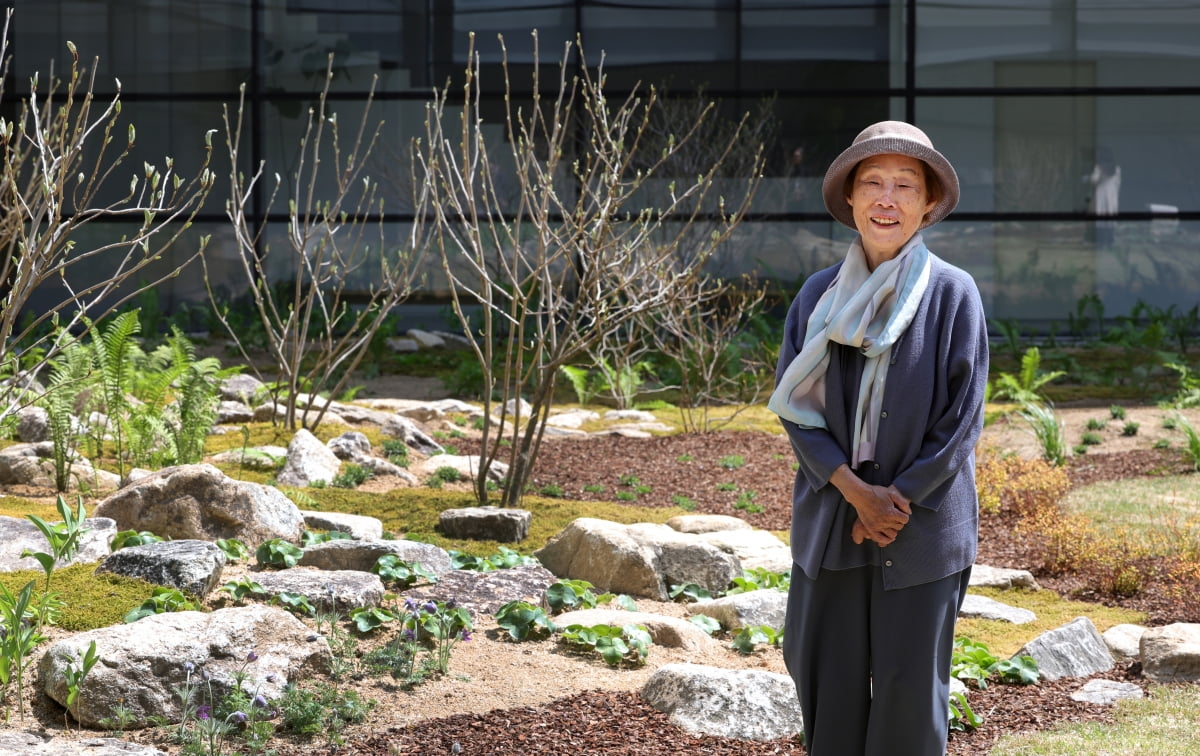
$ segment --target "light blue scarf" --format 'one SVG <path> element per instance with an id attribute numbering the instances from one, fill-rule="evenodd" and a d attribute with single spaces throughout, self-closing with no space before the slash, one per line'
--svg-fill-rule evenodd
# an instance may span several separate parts
<path id="1" fill-rule="evenodd" d="M 784 419 L 806 428 L 828 428 L 825 416 L 825 376 L 829 362 L 829 343 L 834 342 L 859 348 L 866 359 L 858 394 L 852 447 L 852 467 L 873 458 L 892 345 L 909 326 L 920 303 L 929 280 L 929 253 L 919 233 L 914 235 L 895 257 L 869 270 L 860 237 L 851 244 L 841 269 L 820 298 L 807 323 L 804 345 L 786 369 L 768 403 L 768 408 Z"/>

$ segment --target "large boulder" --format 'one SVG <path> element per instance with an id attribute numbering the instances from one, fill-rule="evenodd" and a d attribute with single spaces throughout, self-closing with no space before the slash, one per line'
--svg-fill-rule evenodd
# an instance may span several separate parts
<path id="1" fill-rule="evenodd" d="M 21 556 L 26 549 L 32 552 L 51 553 L 51 548 L 44 534 L 29 519 L 0 516 L 0 572 L 9 572 L 21 570 L 40 570 L 42 565 L 33 558 Z M 70 564 L 97 562 L 110 554 L 110 544 L 117 532 L 117 525 L 111 518 L 103 517 L 86 518 L 81 525 L 83 531 L 79 538 L 77 552 L 71 560 L 58 563 L 57 568 Z M 48 521 L 52 525 L 57 525 L 57 521 Z"/>
<path id="2" fill-rule="evenodd" d="M 691 664 L 668 664 L 658 669 L 641 689 L 641 697 L 657 709 L 668 714 L 672 723 L 690 733 L 748 740 L 771 740 L 793 736 L 802 732 L 802 716 L 793 681 L 787 675 L 759 670 L 734 670 Z"/>
<path id="3" fill-rule="evenodd" d="M 113 518 L 120 530 L 149 531 L 165 539 L 195 539 L 213 541 L 220 539 L 239 539 L 252 550 L 265 541 L 277 538 L 298 542 L 304 530 L 304 519 L 296 505 L 274 487 L 231 479 L 213 465 L 202 463 L 167 468 L 131 483 L 105 499 L 96 507 L 95 515 Z"/>
<path id="4" fill-rule="evenodd" d="M 178 690 L 184 684 L 198 685 L 201 674 L 211 678 L 204 686 L 218 702 L 233 689 L 236 675 L 244 675 L 243 688 L 250 695 L 260 694 L 270 702 L 281 697 L 286 685 L 327 667 L 332 657 L 328 643 L 290 613 L 275 607 L 253 605 L 205 613 L 190 611 L 151 615 L 136 622 L 78 633 L 53 644 L 41 658 L 38 678 L 45 693 L 66 708 L 68 693 L 66 673 L 68 662 L 78 662 L 94 640 L 98 661 L 80 684 L 78 696 L 68 711 L 83 726 L 103 729 L 105 720 L 115 720 L 121 707 L 131 719 L 131 727 L 143 727 L 154 721 L 180 722 L 184 712 Z"/>
<path id="5" fill-rule="evenodd" d="M 1169 625 L 1147 629 L 1140 637 L 1140 647 L 1144 676 L 1157 682 L 1200 682 L 1200 623 L 1174 623 Z"/>

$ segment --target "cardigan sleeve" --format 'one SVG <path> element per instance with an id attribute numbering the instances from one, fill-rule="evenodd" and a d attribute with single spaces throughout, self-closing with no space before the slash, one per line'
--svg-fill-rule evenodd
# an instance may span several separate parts
<path id="1" fill-rule="evenodd" d="M 827 484 L 834 471 L 842 464 L 849 461 L 847 455 L 830 432 L 826 429 L 802 428 L 794 423 L 781 419 L 798 462 L 800 470 L 813 490 L 818 490 Z M 803 346 L 808 319 L 821 295 L 836 273 L 840 264 L 813 275 L 807 280 L 794 300 L 787 314 L 776 372 L 776 385 Z"/>
<path id="2" fill-rule="evenodd" d="M 930 499 L 930 494 L 973 461 L 975 446 L 982 431 L 983 413 L 989 362 L 986 320 L 977 288 L 963 273 L 955 285 L 947 287 L 945 305 L 938 320 L 940 332 L 928 334 L 926 344 L 939 350 L 938 382 L 944 387 L 944 401 L 938 402 L 942 411 L 931 417 L 915 457 L 899 473 L 892 483 L 916 505 L 936 510 L 943 501 L 939 498 Z"/>

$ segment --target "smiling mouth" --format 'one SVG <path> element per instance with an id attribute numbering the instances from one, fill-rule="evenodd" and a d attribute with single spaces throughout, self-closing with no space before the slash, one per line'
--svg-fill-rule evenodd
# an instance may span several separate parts
<path id="1" fill-rule="evenodd" d="M 872 217 L 871 220 L 874 224 L 885 226 L 893 226 L 899 224 L 899 220 L 893 218 L 883 217 Z"/>

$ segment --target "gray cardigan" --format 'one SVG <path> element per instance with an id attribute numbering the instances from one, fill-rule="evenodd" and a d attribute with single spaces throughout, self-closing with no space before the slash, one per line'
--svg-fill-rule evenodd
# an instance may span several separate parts
<path id="1" fill-rule="evenodd" d="M 969 274 L 930 254 L 930 281 L 914 319 L 892 349 L 874 461 L 863 461 L 856 473 L 869 484 L 893 485 L 914 503 L 912 516 L 893 543 L 884 549 L 869 541 L 856 547 L 849 538 L 856 512 L 829 481 L 835 469 L 850 460 L 853 412 L 863 358 L 850 348 L 836 345 L 826 376 L 827 429 L 805 429 L 782 420 L 799 463 L 793 493 L 791 548 L 794 563 L 814 580 L 821 568 L 839 569 L 870 564 L 880 565 L 886 589 L 902 588 L 937 580 L 972 566 L 977 552 L 978 506 L 975 484 L 975 446 L 981 432 L 989 358 L 985 317 L 977 287 Z M 808 317 L 839 268 L 841 262 L 809 277 L 788 311 L 776 375 L 777 381 L 802 346 Z"/>

